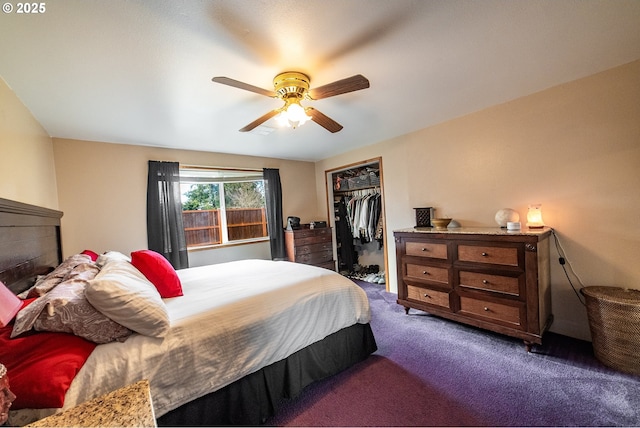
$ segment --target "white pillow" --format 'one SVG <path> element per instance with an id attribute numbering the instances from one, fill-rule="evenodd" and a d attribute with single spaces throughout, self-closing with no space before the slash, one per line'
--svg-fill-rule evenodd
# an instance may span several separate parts
<path id="1" fill-rule="evenodd" d="M 107 251 L 106 253 L 100 254 L 96 260 L 96 264 L 101 267 L 105 265 L 110 261 L 118 260 L 130 262 L 132 260 L 128 256 L 120 252 L 116 251 Z"/>
<path id="2" fill-rule="evenodd" d="M 167 309 L 160 295 L 154 285 L 147 280 L 145 276 L 130 263 L 122 260 L 111 260 L 102 267 L 96 278 L 90 280 L 85 290 L 85 295 L 87 299 L 97 310 L 118 323 L 134 331 L 144 335 L 156 337 L 164 337 L 169 330 L 170 326 Z"/>

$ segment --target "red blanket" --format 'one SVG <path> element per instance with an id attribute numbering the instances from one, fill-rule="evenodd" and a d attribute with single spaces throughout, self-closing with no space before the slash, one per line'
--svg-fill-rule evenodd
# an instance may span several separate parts
<path id="1" fill-rule="evenodd" d="M 28 334 L 18 338 L 10 339 L 13 323 L 0 329 L 0 362 L 6 366 L 12 391 L 17 397 L 13 404 L 12 409 L 31 408 L 60 408 L 64 403 L 65 394 L 75 376 L 91 353 L 97 345 L 82 338 L 66 333 L 36 332 Z"/>

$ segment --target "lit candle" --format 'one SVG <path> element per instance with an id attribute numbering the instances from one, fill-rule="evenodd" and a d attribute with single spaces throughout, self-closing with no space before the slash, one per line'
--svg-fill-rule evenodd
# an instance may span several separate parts
<path id="1" fill-rule="evenodd" d="M 528 209 L 527 218 L 527 227 L 532 228 L 543 228 L 544 224 L 542 216 L 541 204 L 532 204 L 534 205 L 529 205 Z"/>

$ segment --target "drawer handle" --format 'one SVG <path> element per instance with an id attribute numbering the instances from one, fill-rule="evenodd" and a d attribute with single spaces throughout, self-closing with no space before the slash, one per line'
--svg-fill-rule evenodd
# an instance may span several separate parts
<path id="1" fill-rule="evenodd" d="M 428 249 L 424 247 L 420 250 L 424 252 L 428 251 Z"/>
<path id="2" fill-rule="evenodd" d="M 487 312 L 491 310 L 487 307 L 482 308 L 485 310 L 483 311 L 487 311 Z"/>
<path id="3" fill-rule="evenodd" d="M 426 298 L 429 298 L 430 300 L 431 296 L 427 294 L 424 294 L 425 299 Z"/>
<path id="4" fill-rule="evenodd" d="M 430 272 L 426 271 L 421 272 L 424 274 L 422 275 L 429 275 L 429 273 Z"/>
<path id="5" fill-rule="evenodd" d="M 486 285 L 487 284 L 489 284 L 489 281 L 485 279 L 484 280 L 483 278 L 482 283 Z"/>
<path id="6" fill-rule="evenodd" d="M 485 252 L 483 252 L 482 251 L 481 256 L 485 257 L 489 255 Z"/>

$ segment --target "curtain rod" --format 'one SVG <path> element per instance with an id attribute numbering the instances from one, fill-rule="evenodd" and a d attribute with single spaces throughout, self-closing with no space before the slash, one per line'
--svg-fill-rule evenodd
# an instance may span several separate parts
<path id="1" fill-rule="evenodd" d="M 263 169 L 246 168 L 226 167 L 208 166 L 180 164 L 180 168 L 189 169 L 196 169 L 209 170 L 213 169 L 222 170 L 244 171 L 251 172 L 263 172 Z"/>

